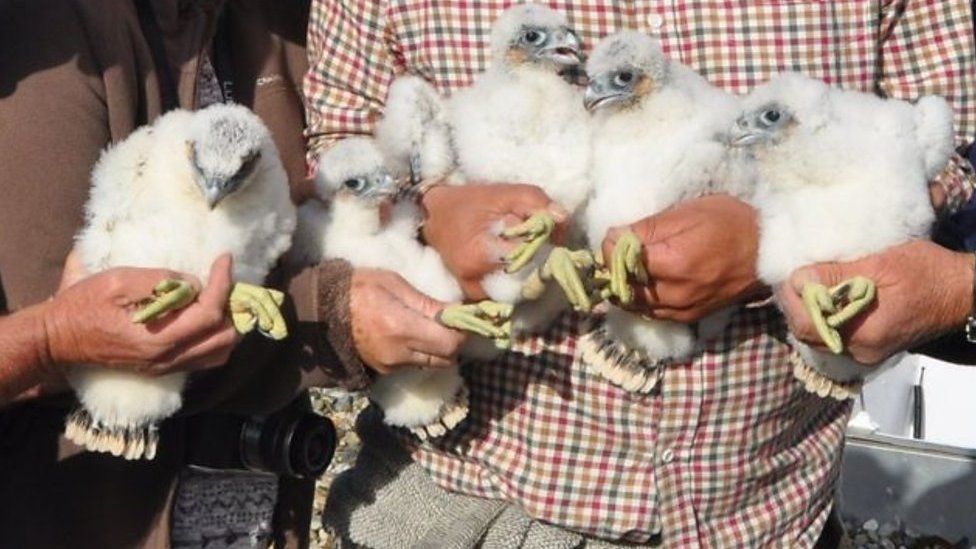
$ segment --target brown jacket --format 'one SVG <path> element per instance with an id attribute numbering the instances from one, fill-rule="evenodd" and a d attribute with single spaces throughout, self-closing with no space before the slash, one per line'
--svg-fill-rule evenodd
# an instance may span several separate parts
<path id="1" fill-rule="evenodd" d="M 140 27 L 133 0 L 0 0 L 0 295 L 10 311 L 48 298 L 56 288 L 63 260 L 82 221 L 82 208 L 87 196 L 89 172 L 101 149 L 161 114 L 161 93 L 151 51 Z M 160 454 L 151 462 L 129 462 L 109 456 L 84 452 L 60 437 L 64 411 L 74 405 L 69 395 L 0 410 L 0 547 L 168 547 L 169 505 L 187 444 L 184 430 L 187 415 L 212 410 L 259 414 L 280 408 L 312 384 L 362 385 L 365 372 L 349 350 L 348 301 L 349 267 L 343 263 L 328 263 L 299 274 L 288 286 L 297 310 L 292 339 L 276 345 L 260 338 L 246 338 L 226 367 L 196 377 L 186 391 L 183 415 L 163 424 Z M 305 174 L 301 80 L 306 67 L 304 46 L 309 0 L 227 0 L 226 10 L 235 101 L 252 107 L 270 127 L 297 195 Z M 151 0 L 163 35 L 169 64 L 176 76 L 180 106 L 193 108 L 199 56 L 211 44 L 220 0 Z M 312 486 L 284 480 L 275 517 L 277 534 L 294 546 L 306 544 Z"/>

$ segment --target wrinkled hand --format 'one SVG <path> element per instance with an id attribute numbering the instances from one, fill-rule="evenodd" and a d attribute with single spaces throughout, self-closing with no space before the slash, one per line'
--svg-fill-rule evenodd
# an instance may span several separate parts
<path id="1" fill-rule="evenodd" d="M 444 327 L 435 320 L 437 314 L 445 305 L 417 291 L 396 273 L 377 269 L 355 269 L 352 276 L 350 295 L 351 322 L 353 342 L 363 362 L 380 374 L 386 374 L 401 368 L 414 367 L 444 368 L 455 364 L 457 353 L 466 338 L 462 333 Z"/>
<path id="2" fill-rule="evenodd" d="M 524 221 L 540 210 L 548 210 L 557 221 L 554 242 L 558 242 L 567 227 L 568 215 L 541 190 L 535 186 L 516 184 L 470 184 L 461 186 L 440 185 L 428 190 L 424 197 L 423 206 L 425 211 L 424 238 L 440 255 L 448 269 L 456 276 L 468 298 L 480 300 L 487 297 L 480 284 L 483 277 L 501 268 L 505 256 L 514 249 L 519 241 L 505 239 L 496 234 L 499 226 L 512 227 Z"/>
<path id="3" fill-rule="evenodd" d="M 713 195 L 685 202 L 626 227 L 611 229 L 602 244 L 603 258 L 611 258 L 616 241 L 628 230 L 636 234 L 643 245 L 643 261 L 649 277 L 648 285 L 636 285 L 633 309 L 655 318 L 688 323 L 693 322 L 758 292 L 762 286 L 755 273 L 758 244 L 758 229 L 756 212 L 752 207 L 737 199 L 723 195 Z"/>
<path id="4" fill-rule="evenodd" d="M 231 256 L 223 255 L 213 263 L 207 285 L 200 291 L 200 281 L 191 276 L 162 269 L 114 268 L 86 278 L 73 252 L 66 261 L 66 267 L 58 294 L 45 306 L 44 323 L 51 362 L 56 365 L 76 364 L 135 369 L 148 375 L 160 375 L 176 371 L 194 370 L 222 365 L 226 362 L 238 339 L 227 312 L 227 301 L 231 286 Z M 165 277 L 189 281 L 199 292 L 196 301 L 186 307 L 147 324 L 137 324 L 132 321 L 132 316 L 139 303 L 152 294 L 153 287 Z"/>
<path id="5" fill-rule="evenodd" d="M 877 364 L 892 355 L 959 327 L 968 315 L 972 303 L 973 263 L 972 255 L 953 252 L 928 241 L 912 241 L 857 261 L 845 263 L 823 263 L 799 269 L 776 292 L 792 331 L 800 340 L 818 349 L 827 350 L 802 304 L 800 293 L 805 282 L 816 282 L 832 286 L 855 276 L 863 276 L 873 280 L 877 288 L 877 297 L 873 305 L 839 329 L 844 339 L 846 352 L 864 365 Z"/>

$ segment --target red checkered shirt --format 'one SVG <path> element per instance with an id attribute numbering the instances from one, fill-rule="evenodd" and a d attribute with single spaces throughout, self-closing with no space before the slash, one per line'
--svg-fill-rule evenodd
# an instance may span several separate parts
<path id="1" fill-rule="evenodd" d="M 726 332 L 689 363 L 667 366 L 655 392 L 647 396 L 631 394 L 586 371 L 577 342 L 601 319 L 567 314 L 546 335 L 522 341 L 496 363 L 467 367 L 471 417 L 438 443 L 416 447 L 414 456 L 440 485 L 454 491 L 514 502 L 535 518 L 593 536 L 642 542 L 657 539 L 668 545 L 721 547 L 812 546 L 830 509 L 850 406 L 805 392 L 791 374 L 796 353 L 786 344 L 784 319 L 772 306 L 740 308 Z M 564 13 L 589 46 L 615 29 L 633 28 L 659 36 L 667 53 L 731 92 L 743 93 L 782 70 L 801 71 L 839 86 L 908 99 L 934 93 L 946 97 L 956 110 L 958 141 L 971 143 L 976 125 L 974 45 L 969 0 L 667 0 L 623 2 L 566 0 L 548 3 Z M 309 31 L 310 71 L 305 81 L 312 153 L 345 136 L 370 133 L 382 110 L 387 88 L 397 73 L 421 74 L 446 94 L 469 83 L 488 64 L 490 24 L 512 2 L 411 0 L 394 1 L 330 0 L 314 2 Z M 952 209 L 973 192 L 972 169 L 958 157 L 940 178 Z"/>

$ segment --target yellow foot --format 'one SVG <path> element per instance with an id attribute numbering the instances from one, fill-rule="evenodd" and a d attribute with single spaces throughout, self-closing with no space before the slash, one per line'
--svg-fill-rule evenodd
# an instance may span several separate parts
<path id="1" fill-rule="evenodd" d="M 283 339 L 288 336 L 287 326 L 280 309 L 285 297 L 282 292 L 272 289 L 244 283 L 236 283 L 232 289 L 229 300 L 229 305 L 233 323 L 237 331 L 242 334 L 247 334 L 256 328 L 266 337 L 277 340 Z"/>
<path id="2" fill-rule="evenodd" d="M 570 250 L 564 247 L 556 247 L 551 252 L 543 266 L 533 273 L 526 282 L 522 292 L 522 298 L 529 300 L 539 299 L 550 280 L 555 280 L 562 289 L 567 299 L 575 310 L 582 312 L 588 312 L 592 309 L 593 303 L 581 272 L 589 279 L 595 264 L 595 260 L 591 252 L 587 250 Z"/>
<path id="3" fill-rule="evenodd" d="M 641 284 L 648 284 L 649 277 L 642 260 L 642 244 L 638 237 L 632 232 L 627 232 L 620 237 L 614 248 L 610 266 L 610 276 L 609 295 L 614 296 L 623 304 L 631 304 L 634 299 L 634 293 L 630 283 L 631 279 Z"/>
<path id="4" fill-rule="evenodd" d="M 548 211 L 538 211 L 531 216 L 525 222 L 505 230 L 502 234 L 505 238 L 522 238 L 523 242 L 512 252 L 506 258 L 505 272 L 510 273 L 517 272 L 526 266 L 543 245 L 547 243 L 556 225 L 555 218 Z"/>
<path id="5" fill-rule="evenodd" d="M 843 341 L 837 328 L 857 316 L 873 303 L 876 293 L 876 288 L 874 282 L 864 277 L 855 277 L 830 288 L 818 283 L 806 283 L 801 291 L 804 304 L 817 332 L 830 350 L 837 355 L 844 351 Z"/>
<path id="6" fill-rule="evenodd" d="M 473 333 L 493 340 L 496 346 L 503 349 L 511 347 L 511 317 L 514 307 L 510 304 L 485 300 L 474 304 L 457 304 L 448 306 L 441 310 L 436 319 L 446 327 Z"/>
<path id="7" fill-rule="evenodd" d="M 164 279 L 153 288 L 153 297 L 148 299 L 135 313 L 132 319 L 134 323 L 144 323 L 157 318 L 168 312 L 178 310 L 192 303 L 196 296 L 196 292 L 192 285 L 185 281 L 173 279 Z"/>

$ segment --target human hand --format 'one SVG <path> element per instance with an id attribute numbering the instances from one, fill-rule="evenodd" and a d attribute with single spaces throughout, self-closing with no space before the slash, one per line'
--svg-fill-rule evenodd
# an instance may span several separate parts
<path id="1" fill-rule="evenodd" d="M 650 282 L 635 287 L 634 309 L 650 317 L 687 323 L 696 321 L 755 293 L 762 287 L 755 272 L 758 244 L 758 226 L 755 209 L 740 200 L 724 195 L 711 195 L 682 203 L 628 226 L 611 229 L 602 243 L 603 258 L 611 258 L 617 241 L 626 231 L 633 231 L 643 245 L 642 256 Z"/>
<path id="2" fill-rule="evenodd" d="M 803 342 L 822 350 L 827 349 L 814 327 L 801 299 L 802 286 L 808 282 L 818 282 L 830 287 L 855 276 L 862 276 L 873 280 L 876 286 L 876 300 L 865 311 L 839 328 L 845 343 L 845 351 L 858 362 L 867 365 L 876 364 L 893 355 L 960 326 L 968 315 L 972 306 L 973 268 L 972 255 L 950 251 L 929 241 L 918 240 L 903 244 L 853 262 L 841 263 L 823 263 L 796 270 L 787 282 L 777 288 L 776 294 L 794 335 Z"/>
<path id="3" fill-rule="evenodd" d="M 441 325 L 434 318 L 445 305 L 417 291 L 396 273 L 378 269 L 357 269 L 353 271 L 350 291 L 350 310 L 353 342 L 362 361 L 380 374 L 387 374 L 402 368 L 415 367 L 445 368 L 456 364 L 456 355 L 465 339 L 464 335 Z"/>
<path id="4" fill-rule="evenodd" d="M 59 292 L 45 305 L 43 319 L 50 362 L 59 368 L 65 364 L 91 365 L 132 369 L 148 375 L 160 375 L 177 371 L 194 370 L 222 365 L 226 362 L 238 338 L 227 313 L 227 302 L 231 287 L 231 255 L 223 255 L 213 262 L 207 286 L 202 288 L 199 280 L 191 276 L 162 269 L 115 268 L 87 277 L 73 253 L 68 257 Z M 132 321 L 132 314 L 141 302 L 151 295 L 156 284 L 167 278 L 186 280 L 198 291 L 197 299 L 188 306 L 146 324 L 137 324 Z"/>
<path id="5" fill-rule="evenodd" d="M 461 186 L 439 185 L 428 190 L 424 196 L 422 204 L 426 214 L 423 233 L 428 244 L 438 251 L 445 264 L 458 280 L 466 296 L 471 299 L 483 299 L 487 297 L 480 283 L 486 275 L 503 267 L 503 259 L 519 242 L 502 238 L 498 228 L 515 226 L 541 210 L 548 210 L 558 222 L 553 237 L 557 243 L 567 228 L 568 215 L 540 189 L 531 185 L 511 184 L 469 184 Z"/>

